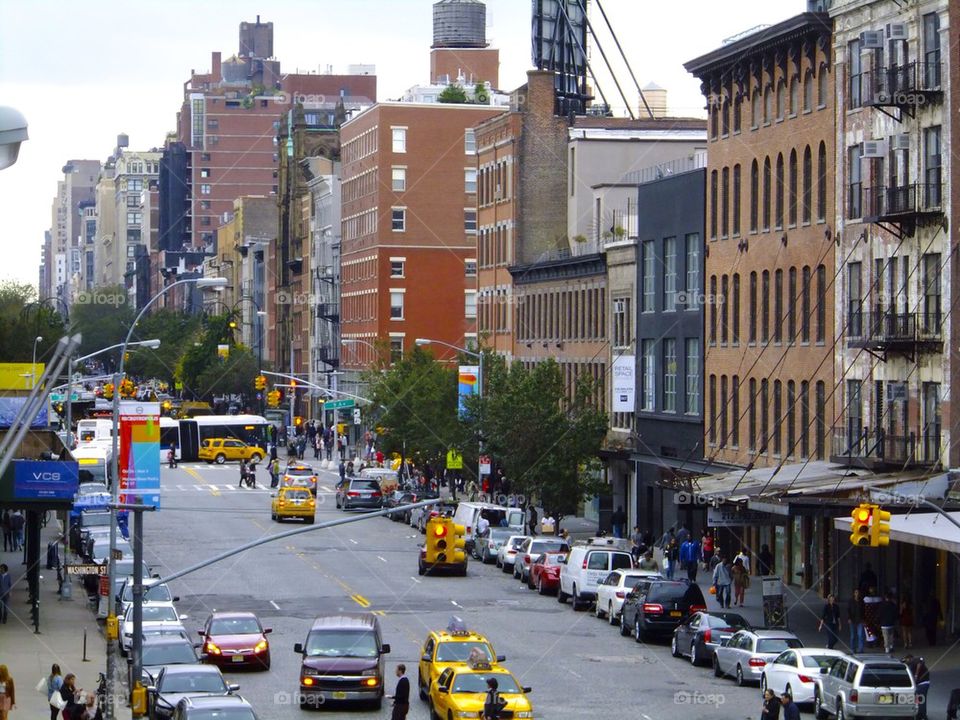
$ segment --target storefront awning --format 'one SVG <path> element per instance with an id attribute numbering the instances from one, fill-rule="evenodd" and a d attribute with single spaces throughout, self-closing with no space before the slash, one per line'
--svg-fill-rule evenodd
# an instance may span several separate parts
<path id="1" fill-rule="evenodd" d="M 960 528 L 938 513 L 914 512 L 909 514 L 893 515 L 889 522 L 891 540 L 956 553 L 960 552 Z M 834 518 L 835 529 L 849 533 L 853 520 L 848 517 Z M 948 512 L 950 516 L 960 522 L 960 512 Z"/>

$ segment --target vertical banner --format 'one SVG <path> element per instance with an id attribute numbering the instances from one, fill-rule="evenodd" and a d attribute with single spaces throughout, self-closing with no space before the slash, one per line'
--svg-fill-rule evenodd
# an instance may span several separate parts
<path id="1" fill-rule="evenodd" d="M 128 401 L 121 401 L 120 406 L 119 449 L 120 493 L 120 503 L 141 503 L 159 508 L 160 500 L 160 444 L 159 403 Z"/>
<path id="2" fill-rule="evenodd" d="M 475 365 L 459 365 L 458 384 L 458 414 L 460 418 L 466 417 L 467 409 L 465 403 L 465 398 L 474 395 L 478 394 L 479 366 Z"/>
<path id="3" fill-rule="evenodd" d="M 613 412 L 626 412 L 633 413 L 635 409 L 636 381 L 635 355 L 619 355 L 614 358 L 613 364 L 612 401 Z"/>

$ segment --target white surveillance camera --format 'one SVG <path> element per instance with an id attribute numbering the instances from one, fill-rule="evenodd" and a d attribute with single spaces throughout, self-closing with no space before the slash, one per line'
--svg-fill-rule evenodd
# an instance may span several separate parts
<path id="1" fill-rule="evenodd" d="M 16 163 L 21 143 L 28 139 L 26 118 L 19 111 L 10 107 L 0 106 L 0 171 Z"/>

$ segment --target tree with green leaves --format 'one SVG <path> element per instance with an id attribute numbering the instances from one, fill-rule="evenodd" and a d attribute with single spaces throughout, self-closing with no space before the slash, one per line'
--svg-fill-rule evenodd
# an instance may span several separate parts
<path id="1" fill-rule="evenodd" d="M 36 357 L 39 364 L 49 357 L 60 338 L 67 334 L 67 328 L 58 303 L 52 300 L 38 301 L 34 286 L 8 281 L 0 282 L 0 362 L 12 362 L 29 363 L 33 359 L 35 338 L 40 337 L 44 338 L 36 344 Z"/>
<path id="2" fill-rule="evenodd" d="M 461 85 L 454 83 L 444 88 L 438 95 L 437 100 L 439 103 L 458 104 L 464 104 L 468 102 L 466 91 Z"/>
<path id="3" fill-rule="evenodd" d="M 176 367 L 175 378 L 183 383 L 185 397 L 209 401 L 216 395 L 231 394 L 241 394 L 248 398 L 253 392 L 253 379 L 259 371 L 258 362 L 248 348 L 236 344 L 234 338 L 235 329 L 229 326 L 234 319 L 231 312 L 221 315 L 209 316 L 204 319 L 199 333 L 195 335 Z M 228 345 L 229 353 L 228 358 L 221 358 L 218 352 L 219 345 Z"/>
<path id="4" fill-rule="evenodd" d="M 71 321 L 74 331 L 82 333 L 82 343 L 77 355 L 86 355 L 123 342 L 135 317 L 135 313 L 126 300 L 128 291 L 122 286 L 104 286 L 82 295 L 87 301 L 73 304 Z M 110 370 L 116 369 L 119 358 L 117 352 L 100 356 L 96 359 Z"/>
<path id="5" fill-rule="evenodd" d="M 142 318 L 135 329 L 132 337 L 134 341 L 157 339 L 161 341 L 160 347 L 155 350 L 133 350 L 125 364 L 132 375 L 145 379 L 160 379 L 172 386 L 176 379 L 176 369 L 179 361 L 202 335 L 202 317 L 168 309 L 162 309 L 151 313 Z"/>
<path id="6" fill-rule="evenodd" d="M 490 102 L 490 92 L 484 83 L 477 83 L 474 89 L 473 102 L 475 104 L 488 105 Z"/>

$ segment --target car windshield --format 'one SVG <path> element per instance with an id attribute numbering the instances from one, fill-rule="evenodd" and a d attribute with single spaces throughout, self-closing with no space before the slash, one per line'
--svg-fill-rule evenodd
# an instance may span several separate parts
<path id="1" fill-rule="evenodd" d="M 253 618 L 216 618 L 210 621 L 209 634 L 214 635 L 230 635 L 253 634 L 258 634 L 262 631 L 257 621 Z"/>
<path id="2" fill-rule="evenodd" d="M 144 645 L 142 652 L 142 664 L 146 666 L 157 665 L 182 664 L 191 664 L 197 662 L 197 656 L 192 646 L 185 642 L 181 644 L 170 644 L 158 646 Z"/>
<path id="3" fill-rule="evenodd" d="M 350 486 L 352 490 L 367 490 L 378 491 L 380 490 L 380 486 L 378 482 L 374 480 L 353 480 Z"/>
<path id="4" fill-rule="evenodd" d="M 836 656 L 813 655 L 804 655 L 802 659 L 803 666 L 809 668 L 830 668 L 835 660 L 837 659 Z"/>
<path id="5" fill-rule="evenodd" d="M 794 638 L 760 638 L 757 642 L 757 653 L 770 654 L 779 653 L 787 649 L 802 647 L 801 640 Z"/>
<path id="6" fill-rule="evenodd" d="M 219 673 L 204 672 L 165 674 L 158 688 L 159 693 L 227 693 L 227 688 L 222 677 Z"/>
<path id="7" fill-rule="evenodd" d="M 485 643 L 479 642 L 442 642 L 437 646 L 436 657 L 436 662 L 465 662 L 469 659 L 471 652 L 475 649 L 481 653 L 483 661 L 492 662 L 496 659 L 491 654 L 489 646 Z"/>
<path id="8" fill-rule="evenodd" d="M 161 584 L 147 587 L 144 587 L 144 602 L 172 602 L 172 597 L 167 585 Z M 131 579 L 124 585 L 123 602 L 132 602 L 133 596 L 133 583 Z"/>
<path id="9" fill-rule="evenodd" d="M 488 689 L 486 682 L 488 678 L 495 678 L 498 683 L 498 692 L 503 693 L 518 693 L 522 692 L 516 682 L 511 675 L 499 673 L 462 673 L 455 676 L 452 687 L 452 693 L 486 693 Z"/>
<path id="10" fill-rule="evenodd" d="M 177 622 L 178 618 L 173 607 L 167 606 L 143 606 L 142 609 L 143 622 Z M 131 610 L 128 615 L 128 619 L 132 622 L 132 605 Z"/>
<path id="11" fill-rule="evenodd" d="M 379 652 L 374 633 L 366 631 L 332 630 L 325 630 L 310 633 L 307 640 L 306 649 L 306 655 L 316 657 L 349 657 L 372 658 L 378 656 Z"/>
<path id="12" fill-rule="evenodd" d="M 227 709 L 215 709 L 191 710 L 190 715 L 190 720 L 256 720 L 256 717 L 250 708 L 231 708 Z"/>
<path id="13" fill-rule="evenodd" d="M 870 687 L 874 688 L 895 687 L 900 688 L 913 686 L 909 674 L 903 666 L 889 665 L 883 666 L 867 666 L 863 668 L 860 684 L 861 687 Z"/>
<path id="14" fill-rule="evenodd" d="M 569 550 L 567 544 L 561 540 L 535 540 L 531 545 L 530 549 L 531 553 L 560 552 Z"/>
<path id="15" fill-rule="evenodd" d="M 511 536 L 512 532 L 507 529 L 503 529 L 498 528 L 490 530 L 489 539 L 498 541 L 502 542 Z"/>

